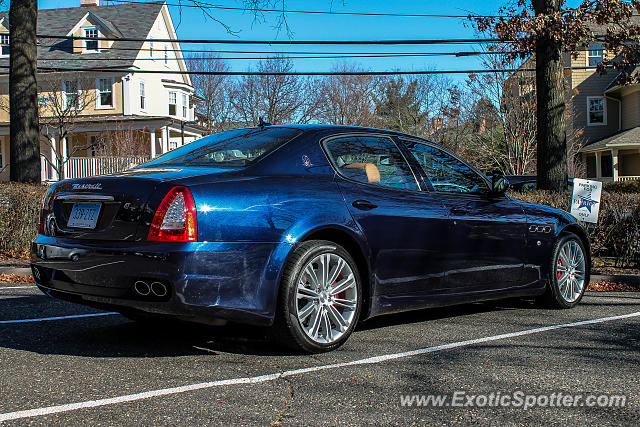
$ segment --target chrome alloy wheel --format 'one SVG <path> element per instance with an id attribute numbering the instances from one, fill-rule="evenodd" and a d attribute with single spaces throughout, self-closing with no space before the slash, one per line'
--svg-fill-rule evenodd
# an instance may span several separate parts
<path id="1" fill-rule="evenodd" d="M 304 268 L 298 282 L 296 299 L 297 311 L 297 318 L 306 335 L 315 342 L 328 344 L 336 341 L 342 336 L 352 323 L 357 308 L 358 300 L 356 281 L 352 270 L 347 262 L 339 255 L 332 253 L 324 253 L 311 260 Z"/>
<path id="2" fill-rule="evenodd" d="M 568 240 L 563 245 L 558 252 L 556 263 L 556 278 L 559 292 L 563 299 L 569 303 L 575 302 L 582 294 L 585 283 L 586 263 L 582 248 L 575 240 Z"/>

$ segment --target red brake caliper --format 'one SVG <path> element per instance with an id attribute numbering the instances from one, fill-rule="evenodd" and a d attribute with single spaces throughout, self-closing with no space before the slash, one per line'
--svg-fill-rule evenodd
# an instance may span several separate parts
<path id="1" fill-rule="evenodd" d="M 558 267 L 564 266 L 563 265 L 561 258 L 558 258 Z M 558 269 L 557 275 L 557 279 L 560 279 L 562 275 L 561 271 Z"/>

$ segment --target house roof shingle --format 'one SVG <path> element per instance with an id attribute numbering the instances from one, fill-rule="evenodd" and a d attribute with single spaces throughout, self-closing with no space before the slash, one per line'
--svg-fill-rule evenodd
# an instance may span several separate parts
<path id="1" fill-rule="evenodd" d="M 38 11 L 37 33 L 49 35 L 67 35 L 89 11 L 102 21 L 113 27 L 107 29 L 126 38 L 146 38 L 163 6 L 164 2 L 149 3 L 122 4 L 110 6 L 96 6 L 55 9 L 44 9 Z M 98 53 L 81 54 L 72 54 L 69 40 L 46 38 L 40 38 L 38 49 L 38 67 L 85 68 L 119 68 L 132 66 L 137 55 L 143 44 L 139 41 L 115 41 L 111 48 Z M 9 58 L 1 58 L 0 66 L 9 66 Z M 1 12 L 0 18 L 7 17 L 8 12 Z"/>
<path id="2" fill-rule="evenodd" d="M 604 138 L 586 145 L 580 149 L 580 152 L 586 152 L 599 151 L 608 148 L 614 148 L 618 146 L 633 146 L 640 147 L 640 126 L 639 126 L 618 133 L 609 137 Z"/>

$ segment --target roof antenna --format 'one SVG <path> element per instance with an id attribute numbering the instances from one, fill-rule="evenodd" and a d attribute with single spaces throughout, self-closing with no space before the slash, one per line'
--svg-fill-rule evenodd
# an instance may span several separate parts
<path id="1" fill-rule="evenodd" d="M 264 121 L 263 117 L 259 117 L 259 121 L 258 126 L 262 129 L 264 129 L 265 126 L 271 126 L 271 124 L 267 122 Z"/>

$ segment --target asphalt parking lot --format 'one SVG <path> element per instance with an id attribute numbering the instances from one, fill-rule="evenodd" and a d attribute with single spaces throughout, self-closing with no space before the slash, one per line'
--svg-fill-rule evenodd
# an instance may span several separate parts
<path id="1" fill-rule="evenodd" d="M 640 293 L 588 293 L 581 305 L 572 310 L 556 311 L 540 309 L 525 301 L 482 303 L 387 316 L 365 322 L 339 351 L 320 355 L 295 355 L 282 350 L 264 338 L 263 331 L 251 328 L 174 325 L 141 326 L 117 314 L 107 314 L 43 296 L 33 285 L 0 286 L 0 423 L 13 424 L 55 425 L 228 424 L 241 425 L 481 424 L 568 424 L 637 425 L 640 420 L 638 368 L 640 361 Z M 475 397 L 518 392 L 532 396 L 556 394 L 626 395 L 625 407 L 558 406 L 488 406 Z M 438 408 L 401 405 L 401 395 L 445 395 L 449 404 Z M 471 407 L 467 398 L 451 404 L 454 393 L 474 396 Z"/>

